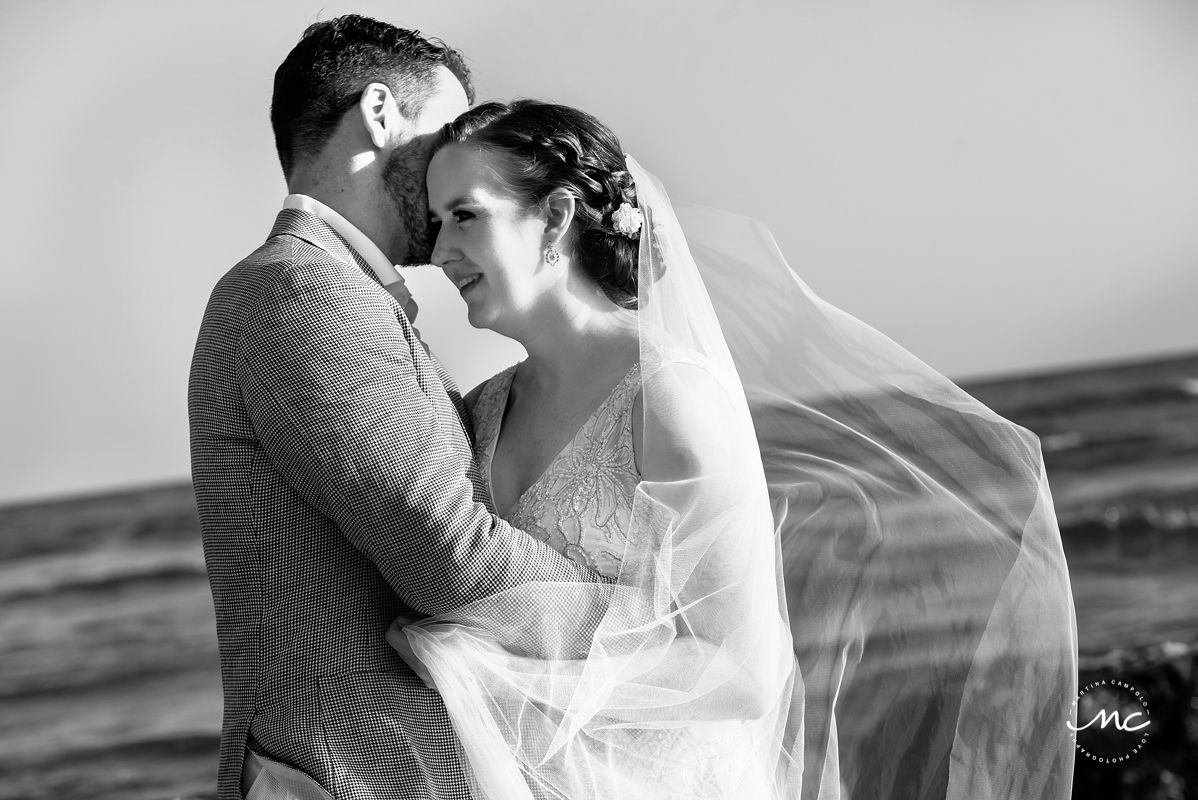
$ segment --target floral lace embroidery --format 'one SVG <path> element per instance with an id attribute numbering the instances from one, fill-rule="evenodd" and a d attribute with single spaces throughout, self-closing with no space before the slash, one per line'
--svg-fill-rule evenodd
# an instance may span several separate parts
<path id="1" fill-rule="evenodd" d="M 589 566 L 607 577 L 615 577 L 619 572 L 626 545 L 635 489 L 641 478 L 635 464 L 632 437 L 632 405 L 640 386 L 640 366 L 635 364 L 548 467 L 520 497 L 506 517 L 510 523 L 553 547 L 567 557 Z M 483 389 L 473 411 L 479 465 L 490 490 L 491 463 L 516 366 L 495 375 Z"/>

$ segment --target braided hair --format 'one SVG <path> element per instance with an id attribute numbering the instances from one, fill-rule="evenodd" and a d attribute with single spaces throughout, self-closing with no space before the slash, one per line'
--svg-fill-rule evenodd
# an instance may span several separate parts
<path id="1" fill-rule="evenodd" d="M 543 201 L 555 189 L 567 190 L 575 199 L 575 260 L 613 303 L 625 308 L 636 309 L 639 241 L 614 231 L 611 215 L 624 203 L 636 206 L 636 194 L 631 175 L 626 169 L 622 147 L 612 131 L 595 117 L 574 108 L 532 100 L 521 100 L 510 103 L 489 102 L 471 109 L 444 127 L 434 147 L 434 152 L 449 144 L 470 143 L 497 157 L 496 167 L 509 188 L 530 207 Z"/>

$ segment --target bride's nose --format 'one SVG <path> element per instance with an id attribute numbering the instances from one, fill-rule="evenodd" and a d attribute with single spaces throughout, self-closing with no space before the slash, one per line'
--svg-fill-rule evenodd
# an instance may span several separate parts
<path id="1" fill-rule="evenodd" d="M 446 233 L 445 225 L 438 231 L 430 259 L 433 264 L 443 269 L 455 259 L 456 248 L 451 247 L 450 236 Z"/>

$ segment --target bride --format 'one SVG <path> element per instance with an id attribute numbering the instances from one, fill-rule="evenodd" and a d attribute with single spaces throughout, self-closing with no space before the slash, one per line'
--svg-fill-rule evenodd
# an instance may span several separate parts
<path id="1" fill-rule="evenodd" d="M 601 122 L 579 110 L 535 101 L 480 105 L 447 126 L 434 150 L 427 177 L 435 262 L 462 293 L 470 323 L 517 340 L 529 357 L 485 382 L 467 396 L 480 466 L 497 514 L 603 577 L 594 584 L 530 584 L 434 619 L 396 621 L 388 638 L 403 657 L 442 694 L 482 798 L 1068 797 L 1074 753 L 1065 726 L 1075 687 L 1076 648 L 1068 580 L 1036 439 L 997 416 L 882 336 L 814 297 L 788 268 L 764 228 L 750 220 L 711 210 L 676 208 Z M 603 608 L 598 619 L 578 614 L 582 608 Z"/>

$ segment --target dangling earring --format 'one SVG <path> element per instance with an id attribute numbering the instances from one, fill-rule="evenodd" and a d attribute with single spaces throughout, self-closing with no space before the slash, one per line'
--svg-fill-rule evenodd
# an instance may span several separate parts
<path id="1" fill-rule="evenodd" d="M 560 259 L 561 254 L 553 244 L 551 244 L 546 248 L 544 256 L 546 263 L 552 267 L 557 265 Z"/>

